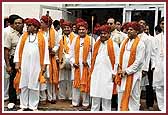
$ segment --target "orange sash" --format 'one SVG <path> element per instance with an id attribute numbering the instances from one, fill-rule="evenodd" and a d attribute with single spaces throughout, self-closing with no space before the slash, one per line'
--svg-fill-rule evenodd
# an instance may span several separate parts
<path id="1" fill-rule="evenodd" d="M 66 51 L 64 52 L 68 54 L 69 52 L 69 48 L 66 40 L 66 36 L 64 35 L 63 34 L 64 39 L 63 41 L 63 38 L 61 39 L 59 44 L 60 44 L 58 57 L 59 57 L 60 62 L 61 62 L 63 53 L 63 50 Z M 69 39 L 70 37 L 70 44 L 71 44 L 74 37 L 74 35 L 71 31 L 70 35 Z"/>
<path id="2" fill-rule="evenodd" d="M 107 47 L 108 53 L 111 63 L 113 69 L 114 69 L 115 59 L 115 55 L 114 51 L 113 42 L 111 38 L 110 37 L 107 41 Z M 94 48 L 93 52 L 94 50 L 91 62 L 91 68 L 89 78 L 89 82 L 90 84 L 91 75 L 93 71 L 96 58 L 96 57 L 98 53 L 99 48 L 101 43 L 100 39 L 95 43 Z M 113 94 L 116 94 L 117 93 L 116 89 L 116 85 L 114 82 Z"/>
<path id="3" fill-rule="evenodd" d="M 88 83 L 89 67 L 87 66 L 83 66 L 83 72 L 81 80 L 80 78 L 81 74 L 80 73 L 80 68 L 75 68 L 74 77 L 74 82 L 73 86 L 76 88 L 80 88 L 81 92 L 86 92 L 87 94 L 89 87 L 88 89 L 89 85 Z M 87 58 L 89 53 L 90 47 L 90 38 L 87 34 L 84 39 L 83 54 L 83 63 L 87 63 Z M 79 64 L 79 60 L 80 46 L 80 37 L 78 36 L 76 40 L 75 49 L 74 48 L 75 54 L 75 64 Z"/>
<path id="4" fill-rule="evenodd" d="M 121 101 L 121 106 L 120 104 L 121 111 L 128 111 L 129 109 L 128 107 L 130 95 L 131 94 L 133 79 L 133 74 L 129 75 L 128 75 L 126 80 L 126 84 L 125 91 L 123 93 Z M 140 40 L 138 37 L 136 37 L 131 47 L 130 55 L 128 63 L 128 66 L 127 67 L 131 66 L 134 62 L 136 57 L 136 51 L 138 44 Z M 129 40 L 129 38 L 127 38 L 124 42 L 121 48 L 119 62 L 119 66 L 122 71 L 122 69 L 123 56 L 125 49 L 125 47 Z M 117 76 L 116 77 L 117 81 L 116 79 L 118 85 L 122 84 L 121 83 L 121 77 Z"/>
<path id="5" fill-rule="evenodd" d="M 56 57 L 53 55 L 49 54 L 50 63 L 49 66 L 49 76 L 50 74 L 49 82 L 54 84 L 58 84 L 59 75 L 58 74 L 58 64 L 56 62 Z M 50 52 L 50 49 L 54 48 L 55 44 L 56 40 L 55 42 L 55 37 L 56 35 L 54 29 L 55 28 L 50 28 L 49 33 L 48 44 L 49 50 Z M 44 31 L 40 30 L 40 32 L 44 34 Z"/>
<path id="6" fill-rule="evenodd" d="M 41 67 L 44 66 L 44 61 L 45 47 L 45 41 L 43 35 L 39 32 L 37 33 L 38 39 L 38 43 L 40 58 L 40 63 Z M 26 39 L 27 41 L 28 36 L 28 32 L 25 32 L 22 37 L 21 42 L 19 48 L 19 64 L 21 67 L 22 55 L 25 43 Z M 14 79 L 14 88 L 15 88 L 17 93 L 21 92 L 20 91 L 19 86 L 21 74 L 19 70 L 16 74 L 15 78 Z M 45 78 L 44 77 L 41 73 L 40 71 L 39 76 L 39 81 L 40 83 L 44 83 L 45 82 Z"/>
<path id="7" fill-rule="evenodd" d="M 49 55 L 50 60 L 49 69 L 50 78 L 49 82 L 54 84 L 58 84 L 59 75 L 58 70 L 58 66 L 56 62 L 56 57 L 52 55 Z M 48 40 L 49 44 L 49 49 L 50 49 L 54 48 L 55 44 L 56 40 L 55 42 L 55 37 L 56 35 L 54 29 L 55 28 L 50 28 L 49 41 Z"/>

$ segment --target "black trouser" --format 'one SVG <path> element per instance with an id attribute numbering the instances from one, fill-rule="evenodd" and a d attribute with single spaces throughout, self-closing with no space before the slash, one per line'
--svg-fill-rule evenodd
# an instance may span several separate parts
<path id="1" fill-rule="evenodd" d="M 118 107 L 118 94 L 114 94 L 112 95 L 111 104 L 111 108 L 116 108 L 117 111 Z"/>
<path id="2" fill-rule="evenodd" d="M 148 73 L 147 72 L 148 76 L 149 85 L 146 86 L 146 103 L 147 107 L 153 107 L 154 101 L 154 93 L 152 83 L 153 85 L 153 71 L 151 69 L 151 61 L 150 61 Z"/>
<path id="3" fill-rule="evenodd" d="M 16 105 L 17 99 L 16 90 L 14 89 L 13 84 L 14 79 L 16 75 L 15 63 L 14 65 L 13 60 L 14 57 L 11 57 L 9 61 L 10 63 L 10 65 L 12 69 L 12 71 L 10 75 L 9 82 L 10 80 L 9 85 L 9 103 L 15 103 Z"/>

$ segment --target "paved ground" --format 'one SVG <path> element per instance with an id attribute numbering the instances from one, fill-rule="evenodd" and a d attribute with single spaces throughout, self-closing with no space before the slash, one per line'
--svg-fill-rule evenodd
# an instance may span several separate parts
<path id="1" fill-rule="evenodd" d="M 38 110 L 41 111 L 90 111 L 90 108 L 86 109 L 84 109 L 81 107 L 72 107 L 71 105 L 71 101 L 59 101 L 59 99 L 56 103 L 56 104 L 47 103 L 46 105 L 39 104 L 39 106 Z M 145 100 L 143 99 L 141 99 L 141 104 L 140 111 L 149 111 L 146 107 Z M 158 111 L 157 103 L 155 102 L 153 107 L 153 111 Z M 4 104 L 4 111 L 8 111 L 7 107 L 8 101 L 5 101 Z M 15 107 L 17 107 L 18 110 L 19 108 L 19 104 Z M 114 107 L 113 110 L 111 111 L 114 111 Z"/>

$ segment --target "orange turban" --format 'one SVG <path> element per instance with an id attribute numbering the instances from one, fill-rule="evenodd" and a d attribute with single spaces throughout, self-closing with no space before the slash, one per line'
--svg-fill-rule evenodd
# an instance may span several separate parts
<path id="1" fill-rule="evenodd" d="M 80 26 L 85 27 L 87 30 L 88 28 L 88 23 L 86 21 L 82 21 L 78 23 L 77 24 L 77 28 L 78 30 Z"/>
<path id="2" fill-rule="evenodd" d="M 40 23 L 37 19 L 33 18 L 32 19 L 30 18 L 26 20 L 26 24 L 31 24 L 39 28 L 40 28 L 41 24 Z"/>
<path id="3" fill-rule="evenodd" d="M 93 34 L 94 33 L 95 35 L 98 31 L 100 26 L 101 25 L 97 23 L 94 28 Z"/>
<path id="4" fill-rule="evenodd" d="M 72 27 L 72 23 L 68 21 L 64 21 L 62 24 L 62 27 L 67 26 L 68 26 Z"/>
<path id="5" fill-rule="evenodd" d="M 75 21 L 76 24 L 82 22 L 83 22 L 85 21 L 81 18 L 77 18 Z"/>
<path id="6" fill-rule="evenodd" d="M 135 30 L 137 31 L 141 31 L 140 30 L 141 27 L 139 26 L 141 25 L 136 22 L 129 22 L 126 26 L 127 30 L 130 26 L 131 27 Z"/>
<path id="7" fill-rule="evenodd" d="M 109 33 L 111 29 L 112 28 L 108 25 L 103 25 L 99 27 L 99 32 L 104 31 Z"/>
<path id="8" fill-rule="evenodd" d="M 52 25 L 52 21 L 53 21 L 51 17 L 49 16 L 43 16 L 42 15 L 41 20 L 45 21 L 43 22 L 50 26 Z"/>

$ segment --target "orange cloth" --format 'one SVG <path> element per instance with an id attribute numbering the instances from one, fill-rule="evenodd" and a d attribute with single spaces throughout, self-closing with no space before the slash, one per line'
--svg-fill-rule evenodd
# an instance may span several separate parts
<path id="1" fill-rule="evenodd" d="M 55 36 L 56 36 L 54 28 L 50 28 L 49 31 L 49 38 L 47 38 L 48 40 L 49 54 L 50 52 L 49 57 L 50 61 L 49 68 L 49 76 L 50 74 L 49 82 L 54 84 L 58 84 L 59 75 L 58 70 L 59 72 L 58 68 L 58 64 L 56 63 L 56 59 L 55 55 L 51 54 L 52 47 L 53 49 L 55 45 L 56 40 L 55 42 Z M 44 36 L 44 31 L 40 30 L 41 34 L 42 32 Z"/>
<path id="2" fill-rule="evenodd" d="M 60 43 L 58 58 L 59 56 L 59 60 L 61 63 L 63 52 L 64 49 L 65 53 L 69 54 L 69 49 L 71 48 L 69 48 L 66 40 L 66 36 L 64 35 L 63 34 L 64 39 L 63 41 L 63 38 L 61 39 L 59 45 Z M 70 37 L 70 44 L 71 44 L 74 37 L 74 35 L 71 31 L 70 35 L 69 39 Z"/>
<path id="3" fill-rule="evenodd" d="M 107 47 L 108 53 L 113 70 L 114 69 L 115 59 L 115 55 L 114 51 L 113 42 L 111 38 L 110 37 L 107 41 Z M 96 57 L 98 53 L 99 48 L 101 43 L 100 39 L 95 43 L 94 48 L 94 50 L 91 62 L 91 68 L 89 76 L 89 82 L 90 84 L 91 75 L 93 71 L 96 58 Z M 113 94 L 117 94 L 116 88 L 116 84 L 114 84 L 113 88 L 114 86 L 113 90 Z"/>
<path id="4" fill-rule="evenodd" d="M 56 57 L 50 54 L 49 56 L 50 60 L 49 71 L 50 77 L 50 81 L 49 79 L 50 83 L 57 84 L 58 84 L 59 75 L 58 70 L 58 64 L 56 62 Z M 55 35 L 56 37 L 55 33 L 54 28 L 50 28 L 49 41 L 48 40 L 49 44 L 49 49 L 50 49 L 54 48 L 55 44 L 56 40 L 55 42 Z"/>
<path id="5" fill-rule="evenodd" d="M 128 111 L 129 109 L 128 107 L 130 95 L 132 88 L 133 78 L 133 74 L 129 75 L 128 75 L 126 80 L 126 84 L 125 91 L 123 93 L 121 101 L 121 106 L 120 104 L 121 111 Z M 130 55 L 128 63 L 128 66 L 126 67 L 130 67 L 134 62 L 136 57 L 136 52 L 137 46 L 140 40 L 138 37 L 136 37 L 131 47 Z M 124 42 L 121 48 L 119 62 L 119 67 L 121 68 L 118 68 L 122 70 L 123 55 L 125 50 L 125 47 L 129 40 L 129 38 L 127 38 Z M 122 78 L 118 76 L 116 76 L 117 82 L 118 84 L 119 82 L 119 86 L 121 84 L 121 80 Z"/>
<path id="6" fill-rule="evenodd" d="M 40 63 L 41 67 L 44 66 L 44 61 L 45 47 L 45 41 L 43 35 L 39 32 L 37 33 L 38 39 L 38 44 L 40 56 Z M 19 66 L 21 66 L 22 56 L 23 51 L 26 39 L 28 38 L 28 34 L 29 33 L 25 32 L 22 37 L 21 40 L 21 42 L 19 48 Z M 14 79 L 14 87 L 16 90 L 18 94 L 20 90 L 19 91 L 19 86 L 21 74 L 20 71 L 18 71 Z M 40 76 L 40 72 L 39 75 L 39 81 L 43 81 L 45 80 L 44 76 Z"/>
<path id="7" fill-rule="evenodd" d="M 19 85 L 20 81 L 21 73 L 19 70 L 16 74 L 15 78 L 14 79 L 13 84 L 17 94 L 20 92 Z"/>
<path id="8" fill-rule="evenodd" d="M 88 83 L 89 67 L 87 66 L 83 66 L 83 72 L 81 80 L 80 78 L 81 74 L 80 73 L 80 68 L 75 68 L 74 78 L 74 82 L 73 86 L 76 88 L 80 88 L 81 92 L 86 92 L 87 94 L 89 87 L 88 89 L 89 85 Z M 89 53 L 90 47 L 90 38 L 87 34 L 84 39 L 83 54 L 83 63 L 87 63 L 87 58 Z M 75 54 L 75 64 L 79 64 L 79 60 L 80 46 L 80 37 L 78 36 L 76 40 L 75 49 L 74 48 Z"/>

